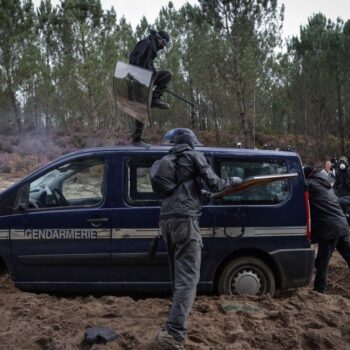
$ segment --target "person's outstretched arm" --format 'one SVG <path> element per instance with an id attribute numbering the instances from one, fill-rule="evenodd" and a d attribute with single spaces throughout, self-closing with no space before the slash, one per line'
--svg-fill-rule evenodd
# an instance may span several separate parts
<path id="1" fill-rule="evenodd" d="M 200 152 L 196 152 L 195 161 L 196 163 L 196 167 L 200 177 L 204 180 L 212 192 L 213 191 L 219 192 L 227 188 L 235 185 L 239 185 L 244 181 L 239 177 L 233 177 L 225 179 L 218 177 L 212 168 L 208 163 L 204 155 Z"/>

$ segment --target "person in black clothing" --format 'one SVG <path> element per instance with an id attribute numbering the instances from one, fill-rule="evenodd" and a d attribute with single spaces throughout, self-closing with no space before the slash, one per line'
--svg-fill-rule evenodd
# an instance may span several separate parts
<path id="1" fill-rule="evenodd" d="M 153 83 L 155 87 L 152 97 L 151 107 L 166 109 L 170 108 L 169 104 L 165 103 L 161 98 L 166 89 L 168 84 L 172 78 L 172 73 L 168 70 L 156 70 L 153 61 L 157 56 L 157 52 L 161 50 L 168 45 L 170 38 L 168 34 L 164 31 L 157 31 L 151 30 L 149 36 L 138 42 L 129 55 L 129 63 L 152 71 L 153 73 Z M 132 143 L 137 146 L 143 146 L 142 135 L 144 128 L 144 124 L 141 122 L 135 119 L 134 130 L 132 137 Z"/>
<path id="2" fill-rule="evenodd" d="M 344 212 L 349 216 L 350 210 L 350 171 L 347 157 L 343 156 L 338 159 L 334 188 L 335 192 L 338 197 L 341 206 Z"/>
<path id="3" fill-rule="evenodd" d="M 337 246 L 339 240 L 342 240 L 349 235 L 349 227 L 345 216 L 340 206 L 338 199 L 333 190 L 329 179 L 312 166 L 305 166 L 304 173 L 309 189 L 309 193 L 311 217 L 311 243 L 318 243 L 318 250 L 315 262 L 316 274 L 314 284 L 314 290 L 321 293 L 325 293 L 327 275 L 329 262 L 334 250 Z M 343 253 L 346 254 L 346 247 L 344 247 Z M 339 251 L 345 260 L 347 258 Z"/>
<path id="4" fill-rule="evenodd" d="M 238 177 L 223 179 L 219 178 L 208 163 L 203 153 L 194 150 L 196 138 L 191 130 L 180 128 L 173 133 L 175 146 L 170 149 L 169 154 L 176 156 L 178 184 L 174 190 L 162 199 L 160 213 L 160 229 L 167 247 L 173 292 L 172 302 L 164 328 L 157 337 L 158 344 L 168 349 L 184 349 L 183 341 L 185 340 L 187 332 L 187 322 L 196 294 L 196 290 L 200 275 L 202 240 L 200 234 L 199 221 L 202 205 L 201 180 L 213 191 L 220 191 L 228 187 L 242 184 L 242 179 Z"/>
<path id="5" fill-rule="evenodd" d="M 343 156 L 339 158 L 338 165 L 336 173 L 336 177 L 335 181 L 334 188 L 338 197 L 346 197 L 350 196 L 350 172 L 349 165 L 347 157 Z"/>
<path id="6" fill-rule="evenodd" d="M 333 161 L 336 166 L 336 171 L 334 187 L 335 192 L 338 197 L 339 203 L 348 221 L 349 220 L 350 208 L 350 172 L 349 165 L 347 157 L 343 156 L 338 159 L 337 160 L 335 156 Z M 347 263 L 350 269 L 350 236 L 344 236 L 339 239 L 336 248 L 343 258 Z"/>

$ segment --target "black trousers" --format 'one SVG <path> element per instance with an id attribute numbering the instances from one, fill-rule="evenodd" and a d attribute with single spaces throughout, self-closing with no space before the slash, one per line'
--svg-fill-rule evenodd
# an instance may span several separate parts
<path id="1" fill-rule="evenodd" d="M 172 73 L 168 70 L 158 70 L 155 75 L 154 78 L 154 82 L 155 90 L 154 88 L 152 99 L 160 98 L 162 96 L 166 89 L 168 84 L 172 78 Z"/>
<path id="2" fill-rule="evenodd" d="M 154 80 L 153 84 L 155 87 L 153 94 L 152 99 L 156 99 L 161 98 L 166 89 L 168 84 L 172 78 L 172 73 L 168 70 L 158 70 L 155 74 L 154 76 Z M 145 127 L 143 123 L 135 119 L 134 126 L 134 131 L 132 135 L 132 140 L 133 142 L 137 142 L 141 141 L 142 136 L 144 128 Z"/>
<path id="3" fill-rule="evenodd" d="M 345 260 L 349 267 L 350 269 L 350 239 L 349 235 L 347 235 L 339 238 L 336 246 L 337 251 L 338 251 L 344 260 Z"/>
<path id="4" fill-rule="evenodd" d="M 329 262 L 338 241 L 338 238 L 322 241 L 318 245 L 318 250 L 315 262 L 316 274 L 314 282 L 314 290 L 320 292 L 324 293 L 326 286 L 326 282 L 328 270 Z"/>
<path id="5" fill-rule="evenodd" d="M 174 336 L 176 340 L 182 341 L 186 338 L 187 330 L 187 322 L 196 295 L 197 285 L 200 278 L 201 256 L 202 240 L 197 218 L 169 218 L 160 220 L 160 224 L 161 232 L 167 246 L 171 279 L 173 292 L 172 301 L 165 327 L 168 333 Z"/>

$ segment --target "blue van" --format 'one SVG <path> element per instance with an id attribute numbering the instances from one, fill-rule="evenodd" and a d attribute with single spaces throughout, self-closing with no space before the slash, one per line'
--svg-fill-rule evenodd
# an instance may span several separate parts
<path id="1" fill-rule="evenodd" d="M 170 148 L 165 146 L 153 146 L 147 149 L 130 146 L 83 149 L 64 156 L 26 177 L 0 194 L 0 264 L 8 271 L 16 286 L 24 290 L 128 293 L 134 291 L 162 292 L 171 290 L 170 278 L 165 244 L 161 241 L 154 259 L 148 253 L 151 240 L 158 233 L 160 199 L 152 190 L 149 177 L 149 169 L 155 160 L 165 155 Z M 222 148 L 199 147 L 220 177 L 237 176 L 244 178 L 256 175 L 271 174 L 298 173 L 297 177 L 251 188 L 219 199 L 210 199 L 205 203 L 200 221 L 203 242 L 201 276 L 198 288 L 203 292 L 216 292 L 220 294 L 247 294 L 260 295 L 286 289 L 306 286 L 310 281 L 314 263 L 314 251 L 310 245 L 310 232 L 308 198 L 300 158 L 296 153 Z"/>

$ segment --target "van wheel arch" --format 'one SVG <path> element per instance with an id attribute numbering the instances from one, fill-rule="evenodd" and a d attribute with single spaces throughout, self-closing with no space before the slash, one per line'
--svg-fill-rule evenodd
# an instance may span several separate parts
<path id="1" fill-rule="evenodd" d="M 5 260 L 1 257 L 0 258 L 0 276 L 2 276 L 9 273 L 9 272 L 6 262 L 5 264 Z"/>
<path id="2" fill-rule="evenodd" d="M 280 282 L 279 278 L 278 267 L 271 257 L 265 253 L 260 251 L 245 251 L 230 255 L 221 263 L 216 272 L 214 282 L 215 292 L 219 294 L 241 294 L 231 286 L 236 284 L 243 292 L 245 284 L 250 284 L 252 288 L 250 291 L 254 293 L 254 288 L 258 288 L 259 290 L 256 295 L 269 293 L 273 296 L 276 290 L 279 289 Z"/>

